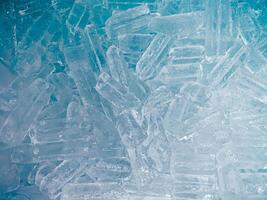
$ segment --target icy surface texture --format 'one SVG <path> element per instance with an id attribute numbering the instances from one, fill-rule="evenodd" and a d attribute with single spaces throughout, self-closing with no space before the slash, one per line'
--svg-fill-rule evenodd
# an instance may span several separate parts
<path id="1" fill-rule="evenodd" d="M 0 200 L 187 200 L 267 200 L 267 0 L 19 0 L 1 0 L 0 5 Z"/>

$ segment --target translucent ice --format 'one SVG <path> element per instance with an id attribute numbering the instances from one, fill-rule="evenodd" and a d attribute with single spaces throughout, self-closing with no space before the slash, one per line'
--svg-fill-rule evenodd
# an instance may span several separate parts
<path id="1" fill-rule="evenodd" d="M 267 0 L 60 0 L 42 1 L 36 0 L 1 1 L 0 8 L 0 200 L 7 200 L 159 200 L 267 200 L 267 79 Z"/>
<path id="2" fill-rule="evenodd" d="M 180 37 L 185 37 L 193 33 L 199 29 L 202 26 L 203 20 L 202 21 L 203 16 L 203 12 L 194 12 L 190 13 L 186 13 L 174 15 L 166 16 L 157 16 L 153 18 L 152 19 L 149 26 L 149 29 L 155 32 L 161 33 L 169 35 L 176 34 Z M 187 25 L 190 24 L 190 26 Z"/>
<path id="3" fill-rule="evenodd" d="M 172 37 L 162 34 L 157 34 L 153 39 L 140 59 L 137 63 L 136 66 L 136 70 L 139 76 L 142 80 L 147 80 L 152 78 L 158 73 L 162 66 L 161 61 L 162 61 L 164 57 L 164 53 L 168 47 L 171 41 Z"/>
<path id="4" fill-rule="evenodd" d="M 148 7 L 145 5 L 140 5 L 142 6 L 135 7 L 123 12 L 121 11 L 113 11 L 112 17 L 106 21 L 106 31 L 107 35 L 111 38 L 115 37 L 120 34 L 124 34 L 126 33 L 142 31 L 148 27 L 149 19 L 150 21 L 149 14 L 150 12 Z"/>
<path id="5" fill-rule="evenodd" d="M 237 36 L 237 14 L 236 7 L 233 7 L 236 2 L 227 0 L 218 1 L 207 0 L 205 3 L 205 17 L 206 25 L 205 23 L 206 33 L 206 39 L 205 44 L 208 56 L 219 55 L 223 55 L 227 49 L 229 41 L 234 40 Z"/>
<path id="6" fill-rule="evenodd" d="M 41 79 L 37 79 L 27 88 L 25 90 L 21 95 L 17 104 L 13 111 L 10 114 L 3 125 L 1 131 L 1 140 L 4 142 L 12 145 L 20 143 L 23 139 L 30 127 L 33 122 L 43 108 L 48 103 L 49 99 L 52 89 L 45 81 Z"/>
<path id="7" fill-rule="evenodd" d="M 101 95 L 106 99 L 119 110 L 121 111 L 127 108 L 135 107 L 139 105 L 141 102 L 136 96 L 131 93 L 124 87 L 118 82 L 111 77 L 111 76 L 104 72 L 99 76 L 98 82 L 96 86 L 96 89 L 99 93 Z"/>

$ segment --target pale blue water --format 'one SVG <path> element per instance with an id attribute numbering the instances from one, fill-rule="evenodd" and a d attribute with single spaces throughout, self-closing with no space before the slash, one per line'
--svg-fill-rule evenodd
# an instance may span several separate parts
<path id="1" fill-rule="evenodd" d="M 1 0 L 0 5 L 0 200 L 207 200 L 267 200 L 267 0 L 47 0 Z"/>

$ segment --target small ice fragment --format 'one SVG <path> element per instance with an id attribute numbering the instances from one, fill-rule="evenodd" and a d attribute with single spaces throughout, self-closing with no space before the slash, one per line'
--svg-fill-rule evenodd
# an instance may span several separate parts
<path id="1" fill-rule="evenodd" d="M 201 62 L 204 58 L 204 48 L 201 46 L 185 46 L 187 47 L 181 46 L 183 47 L 177 47 L 170 49 L 169 56 L 169 64 L 180 64 L 193 63 L 197 63 Z"/>
<path id="2" fill-rule="evenodd" d="M 106 62 L 106 58 L 104 50 L 102 46 L 102 42 L 98 36 L 97 32 L 96 31 L 96 27 L 93 25 L 88 25 L 85 27 L 84 34 L 84 38 L 88 47 L 87 52 L 88 50 L 89 56 L 88 54 L 90 66 L 92 67 L 93 72 L 97 73 L 98 74 L 105 68 Z"/>
<path id="3" fill-rule="evenodd" d="M 163 56 L 167 56 L 166 52 L 169 47 L 172 38 L 163 34 L 157 34 L 153 39 L 148 47 L 136 65 L 136 71 L 139 76 L 141 80 L 147 80 L 152 78 L 156 76 L 161 68 L 162 68 L 161 60 L 165 57 Z"/>
<path id="4" fill-rule="evenodd" d="M 49 197 L 45 194 L 41 192 L 40 191 L 38 187 L 34 185 L 28 185 L 26 186 L 20 186 L 16 191 L 14 197 L 13 196 L 11 200 L 31 200 L 35 199 L 42 200 L 49 200 Z"/>
<path id="5" fill-rule="evenodd" d="M 158 129 L 158 133 L 154 133 L 155 135 L 149 145 L 148 150 L 148 157 L 153 160 L 153 168 L 162 173 L 169 173 L 170 169 L 170 164 L 171 152 L 170 143 L 165 135 L 163 127 L 158 128 L 157 126 Z M 161 121 L 159 122 L 152 121 L 151 123 L 158 123 L 158 126 L 162 126 Z M 153 131 L 151 128 L 150 129 L 150 131 Z M 153 132 L 157 131 L 157 130 L 153 130 L 155 131 Z"/>
<path id="6" fill-rule="evenodd" d="M 130 9 L 129 9 L 125 11 L 113 11 L 111 18 L 109 18 L 106 22 L 105 30 L 106 30 L 107 35 L 109 38 L 113 38 L 119 35 L 120 34 L 127 34 L 140 31 L 144 31 L 147 27 L 150 19 L 149 15 L 150 11 L 146 4 Z"/>
<path id="7" fill-rule="evenodd" d="M 10 192 L 15 190 L 19 187 L 20 183 L 20 178 L 18 169 L 16 165 L 12 164 L 10 157 L 12 150 L 10 149 L 0 149 L 0 160 L 1 164 L 0 169 L 0 193 L 3 194 L 7 192 Z"/>
<path id="8" fill-rule="evenodd" d="M 129 69 L 128 65 L 124 59 L 121 55 L 121 53 L 117 47 L 113 46 L 110 46 L 107 52 L 107 60 L 109 65 L 110 71 L 111 76 L 131 93 L 134 95 L 142 102 L 147 98 L 148 94 L 148 89 L 146 85 L 137 77 L 131 69 Z"/>
<path id="9" fill-rule="evenodd" d="M 85 169 L 85 173 L 93 180 L 94 180 L 102 182 L 110 182 L 123 181 L 123 180 L 128 178 L 131 174 L 131 166 L 129 160 L 125 158 L 106 158 L 108 159 L 100 160 L 94 164 L 93 164 L 89 167 Z"/>
<path id="10" fill-rule="evenodd" d="M 182 124 L 187 120 L 194 116 L 198 111 L 200 107 L 202 107 L 207 101 L 209 97 L 209 95 L 206 90 L 206 88 L 202 85 L 195 83 L 188 83 L 188 84 L 181 88 L 181 93 L 176 96 L 172 101 L 165 116 L 164 121 L 164 126 L 167 131 L 176 137 L 178 137 L 183 136 L 188 134 L 182 128 Z"/>
<path id="11" fill-rule="evenodd" d="M 120 35 L 119 35 L 118 39 L 119 45 L 119 49 L 123 52 L 130 54 L 142 54 L 146 49 L 153 38 L 153 34 L 152 34 L 133 33 L 130 34 Z"/>
<path id="12" fill-rule="evenodd" d="M 236 11 L 233 5 L 235 1 L 232 2 L 228 0 L 216 1 L 211 0 L 207 0 L 205 3 L 205 32 L 206 30 L 205 42 L 206 54 L 209 56 L 224 55 L 228 48 L 228 42 L 237 38 L 237 16 Z"/>
<path id="13" fill-rule="evenodd" d="M 88 10 L 86 1 L 82 0 L 75 0 L 69 13 L 66 23 L 67 26 L 73 34 L 80 28 L 83 29 L 86 25 L 88 22 L 89 16 L 89 12 Z"/>
<path id="14" fill-rule="evenodd" d="M 126 147 L 135 147 L 141 144 L 146 137 L 146 133 L 144 131 L 137 122 L 133 116 L 131 111 L 125 111 L 118 116 L 118 119 L 116 125 L 117 128 L 121 138 L 123 142 Z"/>
<path id="15" fill-rule="evenodd" d="M 76 89 L 76 87 L 75 83 L 71 77 L 64 73 L 55 73 L 57 74 L 52 74 L 48 79 L 50 83 L 54 86 L 55 90 L 54 95 L 57 99 L 57 101 L 59 101 L 63 104 L 71 99 Z"/>
<path id="16" fill-rule="evenodd" d="M 249 8 L 247 4 L 246 5 L 245 3 L 240 5 L 239 14 L 239 28 L 242 40 L 247 45 L 257 41 L 259 39 L 260 35 L 260 29 L 256 19 L 257 18 L 256 15 L 253 10 Z"/>
<path id="17" fill-rule="evenodd" d="M 94 87 L 95 87 L 96 81 L 95 75 L 92 70 L 90 63 L 88 63 L 88 57 L 85 50 L 83 46 L 77 46 L 73 47 L 69 47 L 64 49 L 64 52 L 66 60 L 70 69 L 70 75 L 73 79 L 74 80 L 80 95 L 82 101 L 84 106 L 88 106 L 93 105 L 97 108 L 101 110 L 102 110 L 102 107 L 99 96 L 96 91 Z"/>
<path id="18" fill-rule="evenodd" d="M 61 190 L 64 186 L 66 184 L 76 176 L 82 172 L 85 168 L 87 164 L 88 163 L 84 160 L 65 160 L 56 167 L 53 171 L 43 178 L 40 184 L 40 191 L 41 191 L 45 193 L 51 198 L 57 198 L 60 194 Z"/>
<path id="19" fill-rule="evenodd" d="M 198 81 L 196 80 L 200 79 L 201 75 L 200 65 L 196 63 L 197 64 L 193 63 L 191 64 L 169 65 L 163 67 L 162 69 L 156 78 L 156 79 L 164 84 L 168 87 L 179 86 L 181 87 L 183 85 L 187 83 L 185 82 Z"/>
<path id="20" fill-rule="evenodd" d="M 264 71 L 264 66 L 267 66 L 267 60 L 261 52 L 257 49 L 253 47 L 250 47 L 248 51 L 248 53 L 245 62 L 245 67 L 252 73 L 257 73 L 262 71 L 263 69 Z"/>
<path id="21" fill-rule="evenodd" d="M 1 135 L 0 137 L 2 141 L 12 145 L 18 144 L 22 142 L 30 127 L 43 108 L 46 106 L 50 98 L 50 96 L 53 90 L 44 80 L 40 79 L 36 79 L 28 88 L 26 88 L 19 98 L 17 105 L 7 118 L 1 130 Z"/>
<path id="22" fill-rule="evenodd" d="M 168 35 L 176 35 L 181 38 L 192 34 L 193 33 L 198 31 L 203 24 L 203 12 L 199 11 L 200 12 L 185 13 L 167 16 L 157 16 L 151 19 L 151 21 L 149 25 L 149 29 L 154 32 L 155 32 Z"/>
<path id="23" fill-rule="evenodd" d="M 240 71 L 235 81 L 236 85 L 245 95 L 258 100 L 259 101 L 266 103 L 267 99 L 266 98 L 267 87 L 267 83 L 264 77 L 264 73 L 262 77 L 258 76 L 254 76 L 244 71 Z"/>
<path id="24" fill-rule="evenodd" d="M 127 84 L 127 71 L 128 66 L 127 64 L 121 56 L 119 50 L 116 46 L 110 46 L 108 50 L 107 51 L 107 61 L 110 69 L 110 73 L 111 75 L 116 81 L 121 83 L 121 84 L 126 86 Z"/>
<path id="25" fill-rule="evenodd" d="M 101 197 L 107 193 L 112 192 L 117 193 L 115 192 L 117 188 L 119 189 L 120 187 L 118 183 L 110 182 L 97 182 L 95 183 L 88 183 L 82 184 L 74 183 L 66 185 L 67 186 L 63 188 L 62 196 L 62 200 L 71 200 L 69 199 L 76 200 L 85 200 L 93 198 L 94 199 L 104 199 Z M 111 199 L 110 194 L 108 198 Z"/>
<path id="26" fill-rule="evenodd" d="M 47 9 L 46 11 L 42 13 L 42 15 L 37 18 L 27 31 L 20 42 L 19 41 L 19 46 L 21 49 L 25 49 L 29 48 L 33 45 L 39 41 L 45 40 L 43 41 L 47 44 L 48 44 L 52 41 L 53 37 L 58 31 L 56 27 L 60 26 L 59 17 L 54 13 L 50 13 Z"/>
<path id="27" fill-rule="evenodd" d="M 138 106 L 141 103 L 139 99 L 135 96 L 127 91 L 127 89 L 121 85 L 116 81 L 109 75 L 104 72 L 100 74 L 97 85 L 96 84 L 96 89 L 99 93 L 101 95 L 111 103 L 118 109 L 122 111 L 126 109 Z"/>
<path id="28" fill-rule="evenodd" d="M 154 11 L 157 9 L 157 6 L 159 2 L 156 0 L 104 0 L 105 3 L 104 4 L 108 9 L 113 10 L 125 10 L 131 8 L 132 8 L 145 4 L 151 9 Z"/>
<path id="29" fill-rule="evenodd" d="M 13 73 L 5 66 L 0 62 L 0 90 L 1 90 L 8 87 L 15 78 L 16 77 L 14 73 Z"/>
<path id="30" fill-rule="evenodd" d="M 142 109 L 142 112 L 145 117 L 151 115 L 158 115 L 162 117 L 166 114 L 168 107 L 170 103 L 174 97 L 174 94 L 165 86 L 161 86 L 153 91 L 150 95 Z"/>
<path id="31" fill-rule="evenodd" d="M 246 57 L 245 56 L 247 52 L 247 47 L 242 45 L 238 42 L 237 42 L 227 51 L 226 55 L 221 58 L 208 75 L 207 78 L 212 87 L 222 87 L 226 85 L 229 81 L 230 78 L 236 73 L 237 69 L 241 67 Z"/>
<path id="32" fill-rule="evenodd" d="M 46 143 L 28 144 L 23 144 L 16 147 L 12 155 L 12 161 L 16 163 L 38 163 L 44 161 L 54 161 L 68 159 L 73 159 L 77 157 L 84 157 L 97 156 L 98 154 L 97 145 L 89 138 L 78 139 L 66 141 L 58 141 Z"/>

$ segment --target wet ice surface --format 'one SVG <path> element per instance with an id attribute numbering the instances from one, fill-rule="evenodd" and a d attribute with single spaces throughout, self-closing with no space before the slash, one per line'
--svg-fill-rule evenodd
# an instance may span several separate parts
<path id="1" fill-rule="evenodd" d="M 267 2 L 263 0 L 254 1 L 246 0 L 72 0 L 25 1 L 1 1 L 0 6 L 0 200 L 7 200 L 162 200 L 267 200 L 267 10 Z"/>

